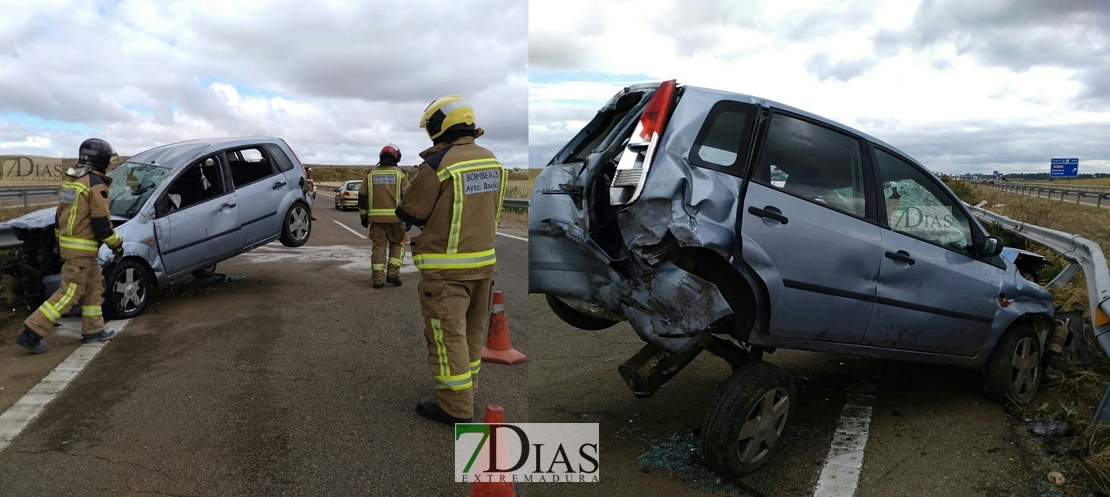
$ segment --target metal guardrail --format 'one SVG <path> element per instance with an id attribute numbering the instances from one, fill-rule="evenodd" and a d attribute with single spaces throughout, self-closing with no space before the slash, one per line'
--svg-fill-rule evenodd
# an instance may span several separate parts
<path id="1" fill-rule="evenodd" d="M 1061 285 L 1072 278 L 1081 267 L 1086 281 L 1092 327 L 1096 341 L 1105 353 L 1110 357 L 1110 312 L 1110 271 L 1101 248 L 1097 243 L 1079 236 L 1017 221 L 981 208 L 982 202 L 977 206 L 967 206 L 984 224 L 998 224 L 1003 228 L 1025 239 L 1049 248 L 1071 263 L 1059 276 L 1046 286 L 1051 288 Z M 1094 417 L 1094 422 L 1110 422 L 1110 386 L 1109 384 Z"/>
<path id="2" fill-rule="evenodd" d="M 57 195 L 60 186 L 42 185 L 28 185 L 26 186 L 0 186 L 0 198 L 17 198 L 22 197 L 24 207 L 29 206 L 29 197 L 33 196 L 50 195 Z"/>
<path id="3" fill-rule="evenodd" d="M 6 223 L 0 224 L 0 250 L 10 249 L 19 247 L 23 243 L 16 238 L 12 227 Z"/>
<path id="4" fill-rule="evenodd" d="M 503 207 L 505 208 L 522 209 L 527 210 L 529 206 L 529 199 L 520 199 L 505 198 L 503 201 Z"/>
<path id="5" fill-rule="evenodd" d="M 1110 193 L 1110 186 L 1090 185 L 1075 185 L 1065 182 L 1052 183 L 1030 182 L 1019 182 L 1020 185 L 1035 187 L 1042 187 L 1080 191 L 1100 193 Z"/>
<path id="6" fill-rule="evenodd" d="M 1077 189 L 1054 188 L 1048 187 L 1007 184 L 994 183 L 994 184 L 979 185 L 995 190 L 1024 194 L 1031 194 L 1048 199 L 1056 199 L 1053 197 L 1058 195 L 1058 199 L 1062 202 L 1069 196 L 1074 196 L 1078 206 L 1081 202 L 1081 198 L 1096 198 L 1096 207 L 1100 207 L 1104 200 L 1110 201 L 1110 192 L 1100 193 Z M 1103 188 L 1101 187 L 1083 187 L 1086 188 Z"/>

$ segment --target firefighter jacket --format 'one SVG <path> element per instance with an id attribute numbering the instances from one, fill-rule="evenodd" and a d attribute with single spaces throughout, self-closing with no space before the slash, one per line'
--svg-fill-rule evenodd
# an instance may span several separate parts
<path id="1" fill-rule="evenodd" d="M 360 187 L 358 198 L 360 217 L 364 219 L 368 219 L 370 223 L 398 223 L 403 222 L 395 215 L 395 210 L 409 185 L 408 177 L 398 165 L 379 165 L 372 169 Z"/>
<path id="2" fill-rule="evenodd" d="M 111 179 L 98 172 L 94 171 L 80 177 L 68 177 L 59 189 L 59 205 L 56 212 L 56 230 L 62 258 L 67 260 L 85 257 L 96 257 L 99 248 L 98 241 L 102 241 L 114 249 L 123 243 L 114 231 L 110 218 L 109 186 Z"/>
<path id="3" fill-rule="evenodd" d="M 422 227 L 422 234 L 411 240 L 414 264 L 426 278 L 461 281 L 492 278 L 496 261 L 494 249 L 497 225 L 501 211 L 507 180 L 504 169 L 492 152 L 475 144 L 473 137 L 465 137 L 446 143 L 438 144 L 419 154 L 425 160 L 419 167 L 417 175 L 396 212 L 401 221 Z"/>

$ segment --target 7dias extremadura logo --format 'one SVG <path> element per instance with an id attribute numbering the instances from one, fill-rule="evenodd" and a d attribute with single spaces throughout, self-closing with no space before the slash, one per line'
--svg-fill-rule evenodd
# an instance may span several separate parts
<path id="1" fill-rule="evenodd" d="M 554 482 L 599 482 L 599 425 L 595 423 L 553 423 L 479 424 L 455 424 L 455 482 L 514 482 L 531 483 Z"/>

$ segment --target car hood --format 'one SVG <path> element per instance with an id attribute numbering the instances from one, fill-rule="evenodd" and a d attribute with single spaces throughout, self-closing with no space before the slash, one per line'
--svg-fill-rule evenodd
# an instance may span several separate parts
<path id="1" fill-rule="evenodd" d="M 6 225 L 14 228 L 27 230 L 34 229 L 45 229 L 55 224 L 56 207 L 51 207 L 29 213 L 9 221 L 0 225 Z M 111 219 L 114 225 L 117 226 L 129 220 L 128 218 L 119 216 L 112 216 Z"/>

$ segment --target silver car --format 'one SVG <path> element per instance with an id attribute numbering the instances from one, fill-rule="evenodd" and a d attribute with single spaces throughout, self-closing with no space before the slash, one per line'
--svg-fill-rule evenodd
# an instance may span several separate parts
<path id="1" fill-rule="evenodd" d="M 947 364 L 984 369 L 988 396 L 999 401 L 1030 402 L 1040 381 L 1046 341 L 1057 339 L 1052 295 L 1020 274 L 1035 274 L 1046 262 L 1037 255 L 1006 248 L 983 228 L 947 186 L 907 154 L 871 136 L 801 110 L 751 96 L 677 84 L 673 81 L 626 87 L 601 108 L 594 119 L 555 155 L 536 181 L 530 204 L 529 293 L 545 294 L 552 311 L 572 327 L 596 331 L 626 320 L 647 345 L 619 369 L 635 396 L 648 397 L 704 350 L 726 359 L 735 371 L 705 416 L 700 432 L 703 454 L 710 467 L 726 477 L 744 476 L 764 464 L 777 448 L 796 401 L 794 383 L 784 370 L 762 361 L 763 355 L 784 348 L 886 359 Z"/>
<path id="2" fill-rule="evenodd" d="M 306 170 L 287 143 L 280 138 L 252 137 L 227 139 L 195 140 L 158 147 L 135 155 L 107 173 L 112 179 L 109 192 L 113 225 L 124 242 L 124 257 L 116 262 L 107 246 L 102 246 L 98 256 L 105 276 L 104 315 L 117 320 L 139 315 L 147 305 L 155 288 L 180 275 L 211 276 L 217 263 L 278 239 L 289 248 L 304 245 L 310 237 L 312 197 L 305 193 Z M 55 208 L 46 208 L 7 222 L 22 243 L 19 258 L 2 269 L 15 278 L 14 292 L 25 297 L 30 306 L 37 306 L 59 286 L 61 262 L 54 230 Z"/>

